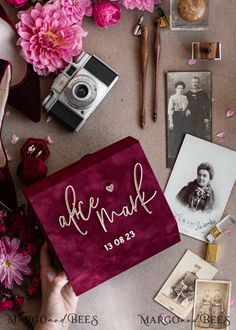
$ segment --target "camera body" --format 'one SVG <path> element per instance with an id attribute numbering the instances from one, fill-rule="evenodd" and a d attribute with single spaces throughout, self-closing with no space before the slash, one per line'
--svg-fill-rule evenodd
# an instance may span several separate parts
<path id="1" fill-rule="evenodd" d="M 82 52 L 75 62 L 69 64 L 60 75 L 59 74 L 52 84 L 50 93 L 44 100 L 42 104 L 50 116 L 58 120 L 69 128 L 73 132 L 78 132 L 79 130 L 94 111 L 105 96 L 114 85 L 119 77 L 117 73 L 96 56 Z"/>

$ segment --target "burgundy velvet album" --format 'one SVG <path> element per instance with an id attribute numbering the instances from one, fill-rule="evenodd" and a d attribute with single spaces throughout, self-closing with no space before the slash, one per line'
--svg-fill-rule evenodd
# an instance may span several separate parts
<path id="1" fill-rule="evenodd" d="M 141 146 L 137 140 L 131 137 L 127 137 L 93 154 L 88 155 L 71 165 L 24 189 L 25 196 L 41 227 L 71 283 L 76 295 L 81 294 L 143 261 L 178 242 L 180 239 L 176 221 L 169 207 Z"/>

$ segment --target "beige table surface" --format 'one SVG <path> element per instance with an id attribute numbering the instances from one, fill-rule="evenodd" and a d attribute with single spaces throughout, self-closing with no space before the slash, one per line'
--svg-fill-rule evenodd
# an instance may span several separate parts
<path id="1" fill-rule="evenodd" d="M 87 52 L 94 53 L 117 70 L 120 75 L 119 82 L 87 122 L 78 134 L 71 134 L 58 123 L 54 121 L 47 123 L 45 113 L 43 113 L 41 122 L 36 125 L 9 108 L 11 114 L 5 120 L 2 134 L 5 147 L 13 158 L 10 167 L 17 187 L 19 202 L 24 202 L 21 190 L 22 184 L 16 175 L 16 168 L 21 159 L 19 150 L 28 137 L 46 138 L 49 134 L 55 143 L 50 145 L 51 155 L 47 162 L 50 174 L 79 159 L 85 154 L 93 152 L 129 135 L 139 139 L 162 188 L 166 185 L 170 173 L 165 164 L 166 153 L 165 128 L 165 93 L 164 74 L 165 70 L 211 70 L 213 74 L 213 142 L 236 150 L 236 116 L 230 119 L 225 116 L 226 109 L 231 106 L 236 106 L 236 68 L 235 64 L 236 42 L 235 36 L 236 26 L 236 0 L 210 0 L 210 9 L 209 30 L 204 32 L 172 32 L 167 29 L 161 31 L 162 46 L 161 65 L 159 80 L 159 113 L 158 122 L 154 123 L 151 118 L 153 67 L 152 57 L 148 65 L 147 120 L 146 128 L 142 130 L 139 126 L 139 39 L 131 34 L 140 12 L 123 10 L 121 23 L 107 29 L 97 29 L 91 20 L 86 20 L 85 26 L 89 33 L 84 42 L 84 47 Z M 140 315 L 158 318 L 161 313 L 172 314 L 154 301 L 153 298 L 186 250 L 190 249 L 200 256 L 204 256 L 205 244 L 192 238 L 182 235 L 180 243 L 138 265 L 118 276 L 80 296 L 78 304 L 77 315 L 88 316 L 98 315 L 98 326 L 82 323 L 73 324 L 70 329 L 125 330 L 158 329 L 178 330 L 187 330 L 191 328 L 190 323 L 170 324 L 166 326 L 152 323 L 149 327 L 141 323 Z M 235 257 L 236 239 L 236 227 L 233 233 L 220 241 L 219 251 L 216 266 L 220 269 L 216 279 L 233 281 L 232 297 L 236 297 L 235 279 L 236 269 Z M 219 62 L 202 62 L 190 67 L 185 63 L 191 55 L 191 41 L 216 41 L 222 42 L 223 59 Z M 25 302 L 24 310 L 31 315 L 37 315 L 40 304 L 40 298 Z M 8 312 L 0 315 L 0 329 L 26 329 L 19 322 L 16 327 L 8 323 Z M 235 187 L 224 212 L 236 218 L 236 208 L 235 204 L 236 192 Z M 42 98 L 48 94 L 52 77 L 41 79 Z M 236 329 L 236 306 L 231 306 L 231 330 Z M 152 16 L 145 12 L 145 20 L 149 25 L 153 34 Z M 21 139 L 14 146 L 10 142 L 13 132 Z M 222 142 L 215 136 L 221 130 L 225 131 L 225 137 Z M 167 14 L 169 12 L 168 1 L 163 0 Z M 8 7 L 7 10 L 13 18 L 16 12 Z M 153 44 L 150 39 L 150 49 Z"/>

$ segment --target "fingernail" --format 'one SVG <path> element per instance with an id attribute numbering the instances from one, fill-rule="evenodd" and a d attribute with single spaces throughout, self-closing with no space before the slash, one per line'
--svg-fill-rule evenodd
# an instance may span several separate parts
<path id="1" fill-rule="evenodd" d="M 68 280 L 66 273 L 63 271 L 60 273 L 60 277 L 61 275 L 64 279 Z"/>

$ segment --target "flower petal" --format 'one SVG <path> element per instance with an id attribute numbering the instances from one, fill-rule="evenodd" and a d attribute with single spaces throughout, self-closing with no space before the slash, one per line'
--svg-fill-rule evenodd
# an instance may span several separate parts
<path id="1" fill-rule="evenodd" d="M 229 109 L 226 114 L 226 117 L 233 117 L 235 115 L 235 111 L 231 109 Z"/>
<path id="2" fill-rule="evenodd" d="M 19 140 L 19 138 L 16 134 L 12 134 L 11 142 L 12 144 L 16 144 Z"/>
<path id="3" fill-rule="evenodd" d="M 222 132 L 217 133 L 217 137 L 222 138 L 222 140 L 225 136 L 225 132 L 224 131 L 220 131 Z"/>
<path id="4" fill-rule="evenodd" d="M 194 59 L 188 59 L 187 62 L 188 65 L 192 65 L 196 64 L 197 61 Z"/>

